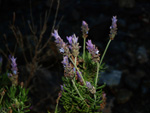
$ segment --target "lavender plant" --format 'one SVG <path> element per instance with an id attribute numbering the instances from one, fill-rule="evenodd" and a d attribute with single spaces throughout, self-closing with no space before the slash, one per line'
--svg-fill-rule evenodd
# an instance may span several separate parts
<path id="1" fill-rule="evenodd" d="M 23 113 L 28 112 L 31 110 L 29 109 L 30 105 L 28 104 L 27 104 L 29 100 L 28 97 L 28 91 L 30 90 L 25 90 L 27 89 L 23 88 L 23 82 L 21 82 L 20 86 L 18 83 L 18 70 L 16 60 L 17 59 L 13 57 L 15 56 L 10 56 L 11 64 L 11 72 L 7 72 L 1 75 L 0 80 L 1 81 L 3 82 L 1 83 L 0 84 L 0 113 Z"/>
<path id="2" fill-rule="evenodd" d="M 59 35 L 57 30 L 54 30 L 54 34 L 53 32 L 52 35 L 55 39 L 58 48 L 63 55 L 63 59 L 62 63 L 64 67 L 64 77 L 62 78 L 64 83 L 65 84 L 61 85 L 61 90 L 58 95 L 55 113 L 59 112 L 58 107 L 59 101 L 62 106 L 67 113 L 83 113 L 92 112 L 96 113 L 97 112 L 101 112 L 105 105 L 106 101 L 106 95 L 102 90 L 105 86 L 105 84 L 100 86 L 97 85 L 99 77 L 99 73 L 103 68 L 103 67 L 102 63 L 105 55 L 110 43 L 114 38 L 117 32 L 117 23 L 116 25 L 117 20 L 116 16 L 113 16 L 112 20 L 112 24 L 110 27 L 110 32 L 109 36 L 110 38 L 102 56 L 100 60 L 100 56 L 98 48 L 93 44 L 91 40 L 86 41 L 86 39 L 88 35 L 89 27 L 88 29 L 88 25 L 84 20 L 82 23 L 82 28 L 81 26 L 82 32 L 82 36 L 84 40 L 83 49 L 83 55 L 81 56 L 79 55 L 79 51 L 80 47 L 78 41 L 78 37 L 74 34 L 71 36 L 67 37 L 67 39 L 69 43 L 65 43 L 61 37 Z M 92 69 L 88 68 L 88 67 L 90 63 L 93 67 Z M 86 53 L 85 49 L 85 45 L 87 45 L 86 47 L 88 51 L 88 53 Z M 80 62 L 80 59 L 83 60 L 83 66 Z M 94 67 L 95 69 L 96 67 L 95 71 L 92 71 Z"/>

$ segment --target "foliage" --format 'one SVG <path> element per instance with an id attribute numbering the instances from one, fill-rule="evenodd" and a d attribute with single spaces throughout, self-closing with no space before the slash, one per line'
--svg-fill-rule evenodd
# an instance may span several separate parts
<path id="1" fill-rule="evenodd" d="M 96 113 L 100 112 L 101 113 L 103 108 L 105 107 L 106 99 L 106 95 L 102 90 L 105 86 L 105 84 L 100 86 L 97 85 L 99 78 L 99 72 L 104 70 L 104 64 L 102 64 L 103 59 L 105 55 L 110 43 L 114 38 L 117 32 L 117 26 L 116 22 L 117 22 L 116 16 L 113 16 L 112 20 L 112 24 L 110 27 L 110 35 L 109 33 L 110 38 L 102 56 L 100 60 L 100 56 L 98 48 L 93 44 L 91 40 L 86 41 L 86 39 L 88 35 L 88 29 L 89 31 L 88 25 L 84 20 L 82 23 L 82 27 L 81 25 L 82 31 L 82 36 L 84 40 L 83 47 L 83 54 L 84 55 L 80 56 L 79 51 L 80 47 L 78 41 L 78 39 L 74 33 L 72 36 L 67 37 L 67 39 L 69 43 L 65 43 L 61 37 L 59 35 L 57 30 L 54 30 L 54 33 L 52 33 L 52 36 L 55 37 L 55 41 L 58 48 L 63 55 L 63 59 L 62 63 L 64 67 L 64 77 L 62 78 L 63 82 L 63 85 L 61 85 L 61 90 L 58 95 L 56 108 L 55 109 L 55 113 L 58 113 L 58 104 L 60 99 L 60 103 L 63 107 L 66 113 Z M 87 47 L 88 53 L 85 49 L 85 45 L 87 44 L 86 49 Z"/>
<path id="2" fill-rule="evenodd" d="M 28 96 L 28 90 L 27 90 L 20 85 L 16 86 L 10 84 L 6 84 L 11 82 L 10 81 L 8 77 L 7 76 L 8 73 L 4 73 L 6 74 L 1 75 L 0 80 L 1 81 L 3 82 L 0 85 L 0 90 L 1 88 L 0 93 L 1 94 L 0 97 L 1 98 L 0 105 L 0 112 L 3 113 L 9 113 L 9 112 L 11 113 L 11 111 L 14 113 L 22 113 L 29 112 L 30 110 L 29 108 L 30 106 L 28 102 L 29 101 Z"/>

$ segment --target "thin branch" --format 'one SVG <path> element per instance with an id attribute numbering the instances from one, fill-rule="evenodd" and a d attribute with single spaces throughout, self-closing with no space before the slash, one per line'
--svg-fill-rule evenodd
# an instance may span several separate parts
<path id="1" fill-rule="evenodd" d="M 9 48 L 8 45 L 6 34 L 3 35 L 6 42 L 5 41 L 5 46 L 7 50 L 9 53 L 10 54 L 12 55 L 12 53 Z"/>
<path id="2" fill-rule="evenodd" d="M 55 25 L 56 23 L 56 19 L 58 14 L 59 4 L 60 6 L 60 2 L 61 1 L 57 0 L 57 7 L 54 20 L 53 23 L 53 24 L 49 38 L 45 44 L 44 45 L 39 51 L 40 52 L 48 45 L 50 40 L 52 36 L 51 35 L 54 30 Z"/>
<path id="3" fill-rule="evenodd" d="M 32 10 L 31 0 L 30 1 L 30 12 L 31 22 L 32 26 L 31 27 L 33 28 L 33 32 L 35 30 L 34 21 L 33 17 Z"/>

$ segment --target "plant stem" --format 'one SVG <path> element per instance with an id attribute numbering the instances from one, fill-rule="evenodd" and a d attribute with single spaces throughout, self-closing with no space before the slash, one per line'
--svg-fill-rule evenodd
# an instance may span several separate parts
<path id="1" fill-rule="evenodd" d="M 96 102 L 96 94 L 94 94 L 94 100 L 95 98 L 94 104 L 95 106 Z"/>
<path id="2" fill-rule="evenodd" d="M 99 66 L 100 66 L 98 62 L 97 63 L 97 72 L 95 80 L 95 88 L 97 88 L 97 84 L 99 72 Z M 96 94 L 94 94 L 94 100 L 95 98 L 94 104 L 95 106 L 96 98 Z"/>
<path id="3" fill-rule="evenodd" d="M 69 56 L 70 61 L 72 62 L 74 66 L 77 70 L 83 81 L 84 85 L 86 85 L 86 84 L 83 77 L 81 73 L 71 58 Z"/>
<path id="4" fill-rule="evenodd" d="M 111 40 L 109 40 L 107 44 L 101 59 L 99 64 L 97 61 L 97 72 L 95 80 L 95 88 L 97 88 L 97 84 L 99 72 L 99 69 L 103 60 L 107 50 L 110 44 Z M 96 101 L 96 94 L 94 94 L 94 100 L 95 98 L 94 105 Z"/>
<path id="5" fill-rule="evenodd" d="M 75 81 L 76 69 L 75 70 L 74 74 L 75 72 L 74 77 L 74 81 Z M 76 64 L 77 56 L 76 58 L 75 56 L 75 66 Z"/>
<path id="6" fill-rule="evenodd" d="M 112 42 L 111 38 L 108 42 L 103 54 L 100 61 L 99 66 L 101 66 L 101 64 L 105 55 L 108 48 L 110 44 L 111 40 Z"/>
<path id="7" fill-rule="evenodd" d="M 86 39 L 87 38 L 83 37 L 84 40 L 83 45 L 83 70 L 85 67 L 85 45 Z"/>
<path id="8" fill-rule="evenodd" d="M 58 113 L 58 103 L 56 104 L 55 113 Z"/>
<path id="9" fill-rule="evenodd" d="M 1 95 L 0 104 L 0 106 L 3 99 L 3 95 Z"/>
<path id="10" fill-rule="evenodd" d="M 21 113 L 19 107 L 18 109 L 18 113 Z"/>
<path id="11" fill-rule="evenodd" d="M 97 84 L 99 72 L 99 67 L 100 65 L 97 61 L 97 71 L 95 81 L 95 89 L 97 86 Z"/>
<path id="12" fill-rule="evenodd" d="M 73 85 L 78 94 L 82 100 L 83 101 L 84 101 L 87 106 L 88 106 L 88 105 L 80 93 L 77 87 L 76 86 L 74 81 L 72 80 Z"/>
<path id="13" fill-rule="evenodd" d="M 84 99 L 80 93 L 77 87 L 76 86 L 74 81 L 72 80 L 73 85 L 78 94 L 83 101 Z"/>

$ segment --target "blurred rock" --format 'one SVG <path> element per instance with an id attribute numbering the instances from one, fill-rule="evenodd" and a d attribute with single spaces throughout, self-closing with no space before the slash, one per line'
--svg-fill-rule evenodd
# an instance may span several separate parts
<path id="1" fill-rule="evenodd" d="M 131 49 L 129 52 L 129 50 L 124 54 L 126 55 L 127 65 L 131 67 L 135 66 L 136 64 L 135 54 Z"/>
<path id="2" fill-rule="evenodd" d="M 105 107 L 102 111 L 102 113 L 112 113 L 112 107 L 114 106 L 113 102 L 114 104 L 114 100 L 115 98 L 114 97 L 110 99 L 109 102 L 107 102 Z"/>
<path id="3" fill-rule="evenodd" d="M 118 103 L 123 104 L 130 100 L 131 96 L 132 96 L 132 92 L 127 89 L 120 89 L 117 93 L 116 99 Z"/>
<path id="4" fill-rule="evenodd" d="M 135 75 L 130 74 L 124 77 L 126 78 L 124 79 L 125 83 L 130 89 L 135 90 L 139 87 L 140 83 L 140 78 Z"/>
<path id="5" fill-rule="evenodd" d="M 99 84 L 101 84 L 106 83 L 109 87 L 118 86 L 120 82 L 120 80 L 122 76 L 122 71 L 117 70 L 113 70 L 110 72 L 102 72 L 101 75 L 99 82 Z"/>
<path id="6" fill-rule="evenodd" d="M 147 80 L 143 80 L 141 87 L 141 90 L 143 94 L 150 93 L 150 80 L 148 78 Z"/>
<path id="7" fill-rule="evenodd" d="M 135 73 L 138 79 L 139 78 L 140 79 L 146 76 L 146 72 L 144 71 L 145 70 L 137 69 Z"/>
<path id="8" fill-rule="evenodd" d="M 139 23 L 133 23 L 129 25 L 128 28 L 130 30 L 135 30 L 140 28 L 141 26 L 141 24 Z"/>
<path id="9" fill-rule="evenodd" d="M 126 26 L 126 20 L 124 19 L 119 18 L 118 21 L 118 26 L 125 28 Z"/>
<path id="10" fill-rule="evenodd" d="M 75 9 L 74 8 L 71 12 L 70 16 L 72 17 L 70 17 L 71 21 L 78 21 L 80 19 L 80 15 L 78 11 Z"/>
<path id="11" fill-rule="evenodd" d="M 135 5 L 135 0 L 117 0 L 119 7 L 124 8 L 133 8 Z"/>
<path id="12" fill-rule="evenodd" d="M 138 49 L 136 55 L 137 53 L 136 57 L 137 55 L 137 59 L 140 64 L 142 64 L 148 62 L 148 56 L 146 50 L 143 46 L 140 46 Z"/>
<path id="13" fill-rule="evenodd" d="M 117 41 L 113 41 L 115 42 L 111 43 L 108 51 L 112 54 L 116 55 L 117 54 L 124 54 L 126 51 L 126 46 L 125 42 L 121 41 L 123 42 Z"/>
<path id="14" fill-rule="evenodd" d="M 21 3 L 25 1 L 26 0 L 11 0 L 12 2 L 17 3 Z"/>

